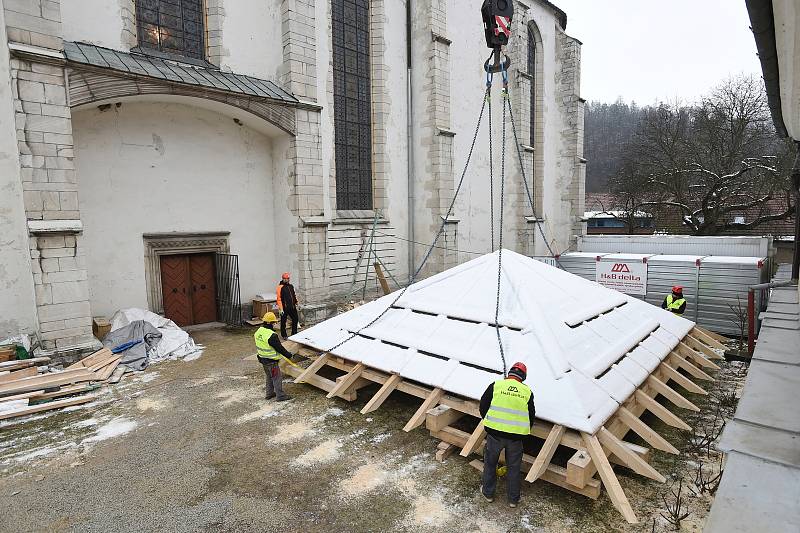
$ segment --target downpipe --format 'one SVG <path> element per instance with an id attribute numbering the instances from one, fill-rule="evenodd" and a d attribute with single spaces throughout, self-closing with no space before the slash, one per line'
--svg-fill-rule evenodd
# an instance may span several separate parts
<path id="1" fill-rule="evenodd" d="M 406 34 L 407 44 L 406 48 L 407 60 L 407 180 L 408 204 L 408 283 L 411 283 L 415 267 L 415 181 L 414 170 L 415 166 L 414 147 L 413 97 L 413 92 L 412 31 L 413 0 L 406 0 Z"/>

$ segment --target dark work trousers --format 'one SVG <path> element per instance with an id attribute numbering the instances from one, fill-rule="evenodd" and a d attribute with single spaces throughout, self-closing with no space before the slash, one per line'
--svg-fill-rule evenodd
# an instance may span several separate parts
<path id="1" fill-rule="evenodd" d="M 482 480 L 482 489 L 485 496 L 494 496 L 497 483 L 497 476 L 496 471 L 501 451 L 505 448 L 505 461 L 507 468 L 507 498 L 509 502 L 517 503 L 520 499 L 521 465 L 523 453 L 523 441 L 517 441 L 488 434 L 484 454 L 484 466 Z"/>
<path id="2" fill-rule="evenodd" d="M 287 319 L 291 318 L 292 326 L 292 335 L 295 335 L 297 333 L 298 313 L 296 308 L 290 308 L 286 307 L 283 312 L 281 316 L 281 334 L 284 339 L 288 338 L 287 337 L 286 325 Z"/>
<path id="3" fill-rule="evenodd" d="M 266 398 L 271 398 L 274 394 L 278 398 L 282 398 L 286 396 L 282 387 L 282 382 L 283 376 L 277 361 L 259 358 L 259 361 L 264 368 L 266 380 Z"/>

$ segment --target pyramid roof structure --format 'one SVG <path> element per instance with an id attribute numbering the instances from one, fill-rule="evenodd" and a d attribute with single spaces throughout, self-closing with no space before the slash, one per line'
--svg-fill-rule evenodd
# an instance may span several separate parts
<path id="1" fill-rule="evenodd" d="M 533 391 L 538 418 L 593 435 L 637 389 L 692 329 L 694 323 L 647 303 L 517 253 L 503 249 L 498 320 L 507 368 L 519 360 L 529 368 L 526 382 Z M 503 368 L 495 326 L 499 253 L 495 251 L 411 285 L 395 303 L 398 293 L 388 295 L 298 333 L 291 340 L 326 352 L 355 333 L 360 333 L 329 353 L 337 356 L 470 399 L 479 399 L 488 385 L 502 376 Z M 368 325 L 385 310 L 380 319 Z"/>

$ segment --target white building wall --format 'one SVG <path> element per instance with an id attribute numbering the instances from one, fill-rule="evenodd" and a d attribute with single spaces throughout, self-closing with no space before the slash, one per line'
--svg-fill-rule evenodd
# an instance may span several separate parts
<path id="1" fill-rule="evenodd" d="M 92 310 L 95 315 L 109 315 L 121 307 L 147 307 L 143 237 L 144 233 L 230 231 L 230 253 L 238 254 L 242 300 L 246 302 L 259 292 L 270 292 L 284 266 L 276 264 L 273 179 L 275 171 L 271 140 L 262 134 L 237 124 L 230 118 L 205 109 L 170 103 L 125 103 L 102 112 L 96 107 L 73 112 L 73 121 L 77 167 Z"/>
<path id="2" fill-rule="evenodd" d="M 38 329 L 32 272 L 28 249 L 28 236 L 20 175 L 20 169 L 9 68 L 10 64 L 4 13 L 0 1 L 0 338 L 21 333 L 33 333 Z"/>
<path id="3" fill-rule="evenodd" d="M 281 0 L 231 0 L 222 2 L 224 13 L 222 28 L 222 52 L 221 69 L 276 81 L 283 63 L 282 49 L 280 45 L 281 31 Z"/>
<path id="4" fill-rule="evenodd" d="M 123 20 L 128 14 L 133 2 L 129 0 L 61 0 L 61 10 L 63 34 L 64 40 L 85 42 L 113 49 L 127 51 L 131 46 L 126 46 L 126 41 L 123 30 Z"/>

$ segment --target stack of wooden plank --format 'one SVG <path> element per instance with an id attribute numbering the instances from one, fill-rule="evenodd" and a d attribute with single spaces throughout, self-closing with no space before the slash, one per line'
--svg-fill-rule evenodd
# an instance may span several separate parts
<path id="1" fill-rule="evenodd" d="M 44 357 L 0 363 L 0 420 L 18 417 L 45 411 L 86 403 L 94 400 L 96 396 L 88 393 L 97 389 L 108 380 L 119 364 L 122 356 L 113 353 L 106 347 L 60 371 L 52 372 L 40 372 L 40 365 L 45 365 L 50 362 L 50 358 Z"/>

